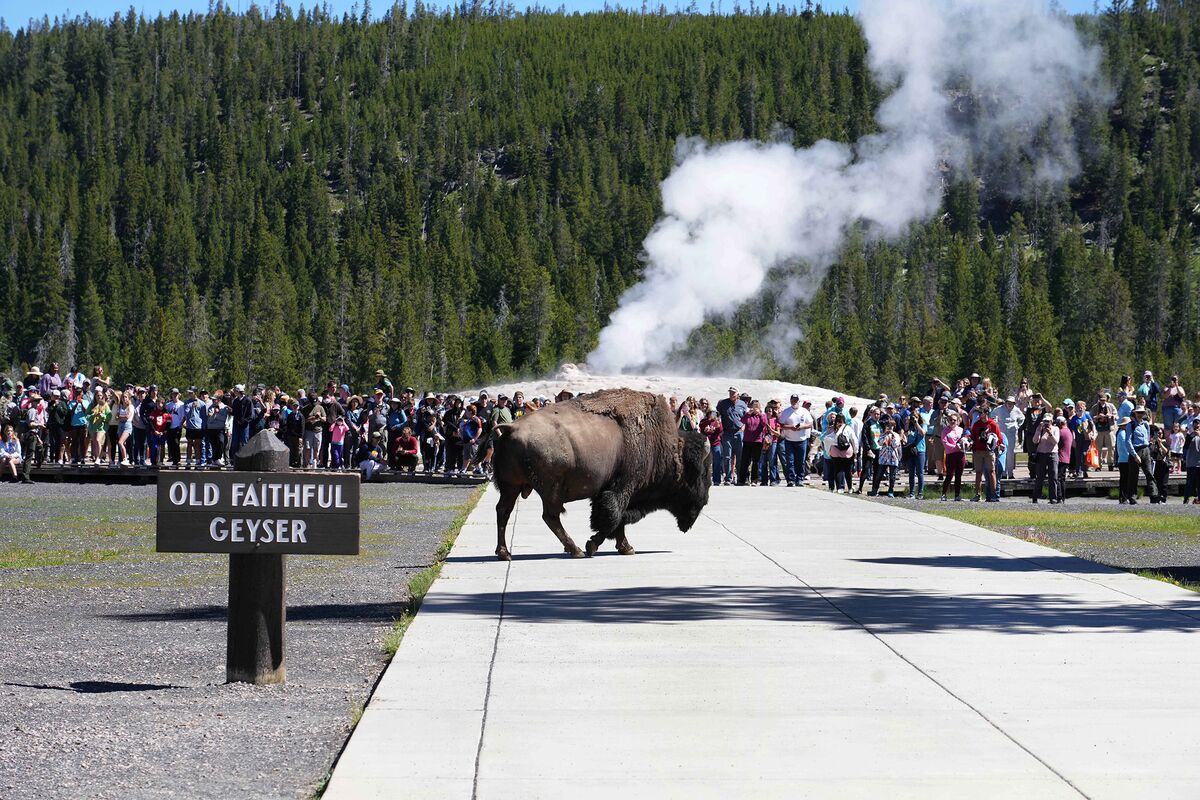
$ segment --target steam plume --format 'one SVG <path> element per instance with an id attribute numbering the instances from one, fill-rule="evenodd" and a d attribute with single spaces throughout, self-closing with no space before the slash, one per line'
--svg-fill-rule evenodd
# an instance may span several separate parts
<path id="1" fill-rule="evenodd" d="M 820 271 L 836 259 L 851 226 L 861 226 L 870 237 L 891 238 L 937 211 L 941 198 L 940 168 L 960 166 L 972 154 L 984 158 L 997 147 L 1017 148 L 1035 181 L 1062 181 L 1077 171 L 1069 121 L 1076 102 L 1097 92 L 1098 51 L 1080 42 L 1071 19 L 1050 12 L 1040 0 L 864 0 L 859 18 L 868 42 L 870 66 L 878 81 L 894 89 L 876 113 L 880 131 L 851 145 L 824 140 L 800 151 L 785 143 L 736 142 L 711 146 L 698 139 L 680 141 L 676 166 L 662 185 L 663 214 L 644 242 L 644 279 L 624 294 L 588 363 L 593 370 L 617 372 L 664 361 L 707 318 L 728 313 L 760 293 L 771 269 L 801 261 Z M 950 104 L 965 91 L 974 99 L 967 115 Z M 792 286 L 792 295 L 803 295 L 806 287 Z"/>

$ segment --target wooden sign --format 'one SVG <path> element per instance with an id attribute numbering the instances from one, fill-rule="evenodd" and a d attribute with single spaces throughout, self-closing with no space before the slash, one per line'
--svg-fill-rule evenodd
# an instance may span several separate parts
<path id="1" fill-rule="evenodd" d="M 239 471 L 176 477 L 164 473 L 158 483 L 156 550 L 164 552 L 287 554 L 358 554 L 359 548 L 360 483 L 358 473 L 311 474 Z"/>

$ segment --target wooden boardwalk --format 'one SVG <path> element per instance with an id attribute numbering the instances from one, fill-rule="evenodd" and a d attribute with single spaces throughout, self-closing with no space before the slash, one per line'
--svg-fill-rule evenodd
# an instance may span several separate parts
<path id="1" fill-rule="evenodd" d="M 179 476 L 231 470 L 231 467 L 175 467 L 84 465 L 60 465 L 48 463 L 31 469 L 31 478 L 38 482 L 59 482 L 126 484 L 145 484 L 156 483 L 161 475 L 171 479 Z M 442 473 L 426 474 L 419 470 L 411 476 L 402 472 L 385 472 L 380 474 L 374 482 L 385 483 L 416 483 L 470 485 L 485 483 L 487 477 L 468 475 L 449 476 Z M 292 472 L 324 473 L 328 470 L 296 469 Z"/>

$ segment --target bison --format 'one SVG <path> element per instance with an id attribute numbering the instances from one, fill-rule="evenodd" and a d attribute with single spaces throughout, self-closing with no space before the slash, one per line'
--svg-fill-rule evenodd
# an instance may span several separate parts
<path id="1" fill-rule="evenodd" d="M 504 532 L 518 496 L 526 498 L 536 490 L 543 502 L 543 519 L 571 556 L 584 555 L 563 527 L 560 519 L 566 502 L 591 498 L 591 527 L 595 534 L 586 543 L 586 555 L 592 556 L 605 539 L 615 539 L 618 552 L 627 555 L 635 552 L 625 536 L 625 528 L 655 510 L 666 509 L 674 515 L 681 531 L 689 530 L 707 503 L 711 481 L 712 452 L 704 434 L 680 431 L 665 400 L 654 394 L 623 389 L 596 392 L 553 405 L 496 428 L 492 433 L 494 482 L 501 494 L 497 507 L 498 543 L 495 553 L 500 560 L 511 560 Z"/>

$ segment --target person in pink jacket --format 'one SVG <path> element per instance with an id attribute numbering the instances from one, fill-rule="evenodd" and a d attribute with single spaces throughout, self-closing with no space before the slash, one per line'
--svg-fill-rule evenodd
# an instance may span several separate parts
<path id="1" fill-rule="evenodd" d="M 747 481 L 768 485 L 769 481 L 761 480 L 764 476 L 758 474 L 764 442 L 769 442 L 769 421 L 758 400 L 752 400 L 748 411 L 743 417 L 743 444 L 742 455 L 738 458 L 737 485 L 747 485 Z"/>
<path id="2" fill-rule="evenodd" d="M 957 412 L 950 410 L 945 413 L 946 423 L 940 437 L 945 452 L 945 473 L 940 500 L 946 502 L 948 489 L 953 481 L 954 487 L 954 501 L 961 501 L 962 476 L 965 464 L 966 454 L 962 446 L 970 447 L 970 440 L 962 426 Z"/>

